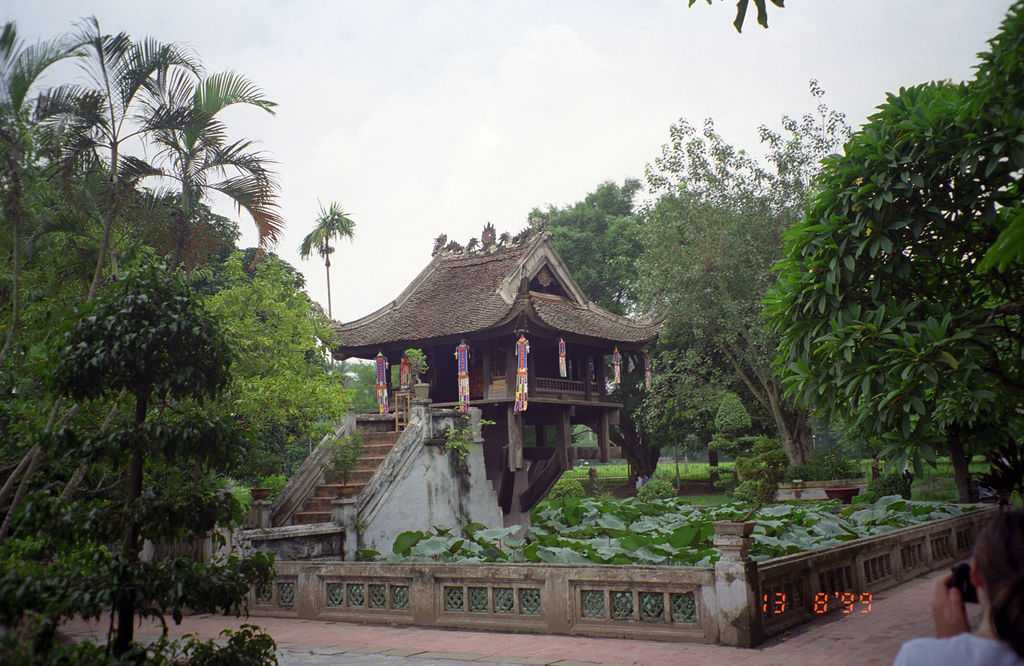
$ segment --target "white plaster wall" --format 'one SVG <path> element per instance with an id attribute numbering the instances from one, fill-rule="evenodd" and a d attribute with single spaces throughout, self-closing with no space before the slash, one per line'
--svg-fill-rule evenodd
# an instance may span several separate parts
<path id="1" fill-rule="evenodd" d="M 492 528 L 502 527 L 502 515 L 493 485 L 487 478 L 480 444 L 473 444 L 466 460 L 469 469 L 468 483 L 463 482 L 455 473 L 448 455 L 435 445 L 422 446 L 407 475 L 391 484 L 385 501 L 370 523 L 363 527 L 360 547 L 373 549 L 385 556 L 389 555 L 395 538 L 401 532 L 411 530 L 426 530 L 434 526 L 451 528 L 456 535 L 466 523 L 476 522 Z"/>

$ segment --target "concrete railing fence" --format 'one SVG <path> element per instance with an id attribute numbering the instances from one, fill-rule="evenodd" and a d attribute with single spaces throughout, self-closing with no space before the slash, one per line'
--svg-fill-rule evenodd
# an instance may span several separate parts
<path id="1" fill-rule="evenodd" d="M 715 567 L 622 566 L 526 564 L 371 563 L 332 561 L 278 561 L 277 577 L 271 588 L 253 593 L 249 608 L 254 615 L 467 629 L 717 643 L 749 647 L 823 612 L 842 612 L 848 599 L 859 600 L 862 593 L 873 593 L 968 556 L 975 537 L 994 509 L 988 507 L 956 517 L 927 523 L 825 549 L 755 563 L 749 556 L 752 523 L 716 523 L 714 542 L 722 555 Z M 827 597 L 827 609 L 814 605 L 817 595 Z"/>

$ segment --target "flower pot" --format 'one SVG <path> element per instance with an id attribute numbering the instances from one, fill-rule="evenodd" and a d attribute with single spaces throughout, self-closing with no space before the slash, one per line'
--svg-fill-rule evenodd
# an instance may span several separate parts
<path id="1" fill-rule="evenodd" d="M 427 400 L 429 397 L 429 392 L 430 384 L 422 382 L 416 382 L 413 387 L 414 392 L 414 396 L 416 400 Z"/>
<path id="2" fill-rule="evenodd" d="M 342 498 L 349 497 L 357 494 L 357 488 L 353 486 L 343 485 L 337 489 L 336 498 Z"/>
<path id="3" fill-rule="evenodd" d="M 851 504 L 853 497 L 860 493 L 860 487 L 825 487 L 824 491 L 829 499 L 838 499 L 844 504 Z"/>
<path id="4" fill-rule="evenodd" d="M 273 491 L 269 488 L 250 488 L 250 495 L 254 501 L 267 500 L 270 496 Z"/>

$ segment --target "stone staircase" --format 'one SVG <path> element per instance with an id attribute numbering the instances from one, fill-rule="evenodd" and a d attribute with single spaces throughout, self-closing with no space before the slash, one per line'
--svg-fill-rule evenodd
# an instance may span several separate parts
<path id="1" fill-rule="evenodd" d="M 332 507 L 331 501 L 339 497 L 355 497 L 361 492 L 394 445 L 401 433 L 376 429 L 364 429 L 360 426 L 359 431 L 363 439 L 362 454 L 358 464 L 349 476 L 348 483 L 322 483 L 317 486 L 312 494 L 292 517 L 292 523 L 297 525 L 330 522 Z"/>

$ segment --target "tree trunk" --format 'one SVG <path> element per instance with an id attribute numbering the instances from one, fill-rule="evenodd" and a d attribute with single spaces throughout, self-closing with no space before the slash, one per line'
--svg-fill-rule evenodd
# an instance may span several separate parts
<path id="1" fill-rule="evenodd" d="M 620 416 L 620 425 L 617 435 L 612 437 L 616 444 L 621 447 L 624 455 L 629 462 L 633 469 L 634 477 L 642 476 L 653 477 L 660 457 L 660 450 L 649 446 L 644 442 L 633 421 L 623 410 Z M 631 478 L 631 482 L 635 479 Z"/>
<path id="2" fill-rule="evenodd" d="M 128 515 L 123 546 L 123 557 L 127 563 L 136 563 L 139 558 L 139 531 L 138 524 L 132 516 L 134 502 L 141 496 L 143 483 L 144 459 L 142 442 L 136 440 L 126 479 L 126 508 Z M 118 628 L 114 648 L 114 654 L 119 657 L 129 650 L 133 641 L 135 597 L 135 590 L 129 587 L 119 590 L 117 597 Z M 141 437 L 141 428 L 145 420 L 148 402 L 148 389 L 143 389 L 136 394 L 136 416 L 135 421 L 137 432 Z"/>
<path id="3" fill-rule="evenodd" d="M 330 270 L 330 264 L 329 255 L 325 255 L 325 263 L 327 283 L 328 310 L 329 318 L 333 320 L 331 297 Z"/>
<path id="4" fill-rule="evenodd" d="M 0 528 L 0 540 L 5 539 L 10 529 L 16 509 L 23 499 L 28 489 L 31 478 L 36 471 L 43 454 L 41 447 L 36 445 L 30 453 L 31 456 L 26 470 L 8 511 Z"/>
<path id="5" fill-rule="evenodd" d="M 110 246 L 110 239 L 116 214 L 116 210 L 118 179 L 117 175 L 118 163 L 118 144 L 116 140 L 111 142 L 110 185 L 109 205 L 103 217 L 103 232 L 97 258 L 97 262 L 94 273 L 86 299 L 87 303 L 94 298 L 98 290 L 102 275 L 102 268 L 105 258 Z M 117 126 L 112 122 L 111 131 Z M 113 111 L 111 111 L 112 119 L 113 120 Z"/>
<path id="6" fill-rule="evenodd" d="M 963 440 L 963 432 L 959 426 L 953 424 L 947 432 L 947 443 L 952 464 L 958 497 L 958 502 L 965 503 L 976 501 L 970 479 L 969 465 L 970 457 L 966 451 Z"/>

